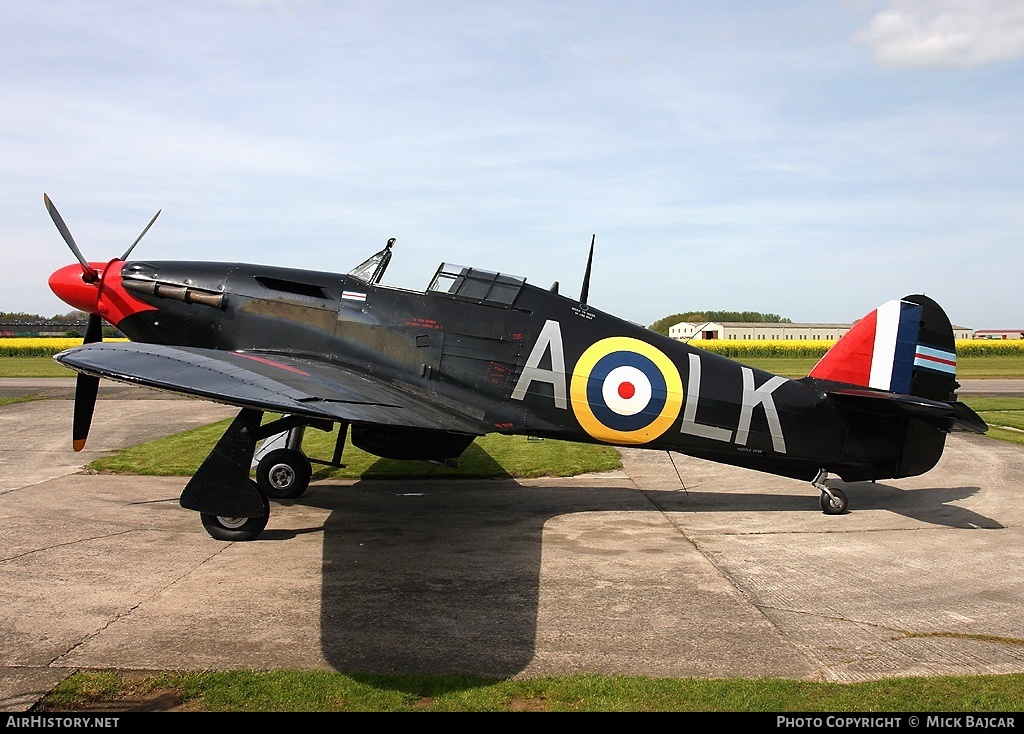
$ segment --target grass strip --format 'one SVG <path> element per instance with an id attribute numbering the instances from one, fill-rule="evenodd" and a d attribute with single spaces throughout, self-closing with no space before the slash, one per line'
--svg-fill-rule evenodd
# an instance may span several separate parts
<path id="1" fill-rule="evenodd" d="M 168 710 L 222 712 L 400 712 L 404 711 L 469 712 L 537 711 L 542 712 L 934 712 L 1004 713 L 1024 711 L 1024 674 L 972 676 L 903 678 L 844 684 L 766 678 L 717 680 L 598 676 L 585 674 L 531 679 L 493 679 L 462 675 L 362 675 L 314 671 L 231 671 L 173 672 L 146 674 L 99 670 L 75 672 L 46 696 L 34 712 L 88 710 Z"/>
<path id="2" fill-rule="evenodd" d="M 314 463 L 313 479 L 412 479 L 455 478 L 472 479 L 507 477 L 526 478 L 546 476 L 568 476 L 619 469 L 621 465 L 618 452 L 613 447 L 551 440 L 535 441 L 521 437 L 492 434 L 477 439 L 460 458 L 456 468 L 426 462 L 383 459 L 358 449 L 347 438 L 342 458 L 345 468 L 327 467 Z M 230 419 L 217 423 L 188 430 L 163 439 L 120 450 L 110 456 L 92 462 L 88 467 L 94 471 L 160 476 L 188 476 L 193 475 L 229 425 Z M 305 432 L 303 451 L 310 457 L 326 461 L 332 457 L 338 429 L 328 433 L 310 429 Z"/>

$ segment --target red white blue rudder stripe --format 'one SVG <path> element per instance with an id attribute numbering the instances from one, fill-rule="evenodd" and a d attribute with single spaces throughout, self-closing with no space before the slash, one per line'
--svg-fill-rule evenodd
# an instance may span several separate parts
<path id="1" fill-rule="evenodd" d="M 953 385 L 956 365 L 955 344 L 951 327 L 945 313 L 931 300 L 923 296 L 910 296 L 881 305 L 858 322 L 818 363 L 810 373 L 810 377 L 903 394 L 911 394 L 945 400 Z"/>
<path id="2" fill-rule="evenodd" d="M 868 386 L 877 389 L 900 393 L 909 393 L 917 338 L 917 330 L 921 309 L 919 305 L 903 301 L 890 301 L 876 309 L 876 325 Z"/>

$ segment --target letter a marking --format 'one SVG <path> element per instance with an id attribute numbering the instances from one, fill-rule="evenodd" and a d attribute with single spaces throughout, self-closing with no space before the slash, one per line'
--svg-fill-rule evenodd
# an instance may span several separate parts
<path id="1" fill-rule="evenodd" d="M 521 375 L 511 395 L 512 399 L 523 400 L 531 384 L 535 381 L 551 384 L 553 389 L 555 406 L 562 409 L 568 408 L 564 355 L 560 326 L 557 321 L 547 320 L 542 328 Z M 544 356 L 550 350 L 551 369 L 544 369 L 539 366 Z"/>

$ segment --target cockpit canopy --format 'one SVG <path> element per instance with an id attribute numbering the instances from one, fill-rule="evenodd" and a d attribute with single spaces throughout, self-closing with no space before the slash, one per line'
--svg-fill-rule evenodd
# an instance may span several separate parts
<path id="1" fill-rule="evenodd" d="M 508 308 L 512 306 L 525 284 L 525 278 L 446 263 L 442 263 L 437 270 L 427 292 L 445 295 L 460 300 L 493 305 Z"/>
<path id="2" fill-rule="evenodd" d="M 441 295 L 458 300 L 510 308 L 525 285 L 526 278 L 447 263 L 442 263 L 436 272 L 426 293 Z M 390 261 L 395 240 L 391 237 L 383 249 L 350 271 L 348 275 L 372 285 L 379 283 Z"/>

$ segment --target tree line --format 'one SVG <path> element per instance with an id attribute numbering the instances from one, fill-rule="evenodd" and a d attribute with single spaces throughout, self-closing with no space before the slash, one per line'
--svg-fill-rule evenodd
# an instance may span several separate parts
<path id="1" fill-rule="evenodd" d="M 46 317 L 36 314 L 31 314 L 23 312 L 10 312 L 0 311 L 0 321 L 15 322 L 26 322 L 30 323 L 39 322 L 70 323 L 84 322 L 89 318 L 87 313 L 80 311 L 74 311 L 64 314 L 58 314 L 51 317 Z"/>

